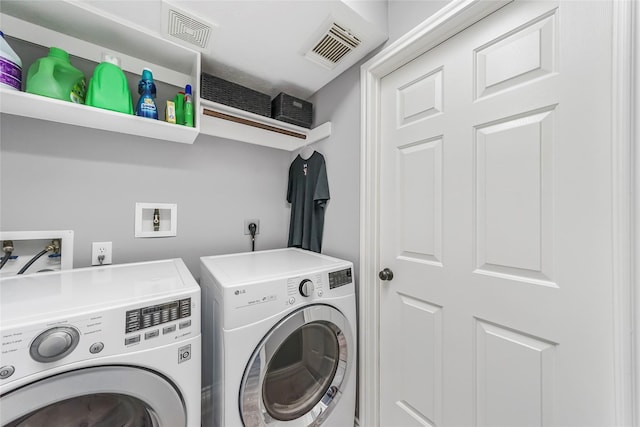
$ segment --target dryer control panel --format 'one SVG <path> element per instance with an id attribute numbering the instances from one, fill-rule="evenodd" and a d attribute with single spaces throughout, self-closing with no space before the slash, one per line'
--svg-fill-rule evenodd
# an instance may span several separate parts
<path id="1" fill-rule="evenodd" d="M 352 272 L 351 268 L 349 268 L 331 272 L 328 273 L 329 285 L 330 289 L 338 288 L 339 287 L 352 283 Z"/>
<path id="2" fill-rule="evenodd" d="M 225 331 L 252 324 L 309 304 L 331 304 L 337 300 L 355 297 L 355 281 L 352 264 L 343 260 L 330 268 L 326 267 L 305 271 L 297 271 L 295 275 L 274 277 L 262 281 L 256 280 L 245 283 L 229 285 L 221 287 L 223 294 L 215 300 L 224 302 L 219 306 L 215 306 L 220 312 L 219 326 Z M 203 275 L 205 286 L 210 289 L 217 285 L 210 276 Z"/>

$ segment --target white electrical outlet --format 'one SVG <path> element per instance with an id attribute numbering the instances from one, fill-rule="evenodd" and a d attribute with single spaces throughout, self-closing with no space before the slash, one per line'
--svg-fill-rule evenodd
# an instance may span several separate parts
<path id="1" fill-rule="evenodd" d="M 112 264 L 112 242 L 92 242 L 92 255 L 91 257 L 92 265 L 107 265 Z"/>

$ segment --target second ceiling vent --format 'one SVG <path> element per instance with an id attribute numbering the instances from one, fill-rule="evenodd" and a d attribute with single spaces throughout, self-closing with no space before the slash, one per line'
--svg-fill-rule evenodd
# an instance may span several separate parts
<path id="1" fill-rule="evenodd" d="M 210 45 L 210 41 L 213 30 L 213 26 L 198 19 L 193 15 L 185 11 L 178 8 L 174 5 L 164 1 L 162 3 L 162 27 L 164 35 L 179 39 L 183 45 L 205 52 L 209 51 Z"/>
<path id="2" fill-rule="evenodd" d="M 342 58 L 355 49 L 361 44 L 361 40 L 350 31 L 337 23 L 333 22 L 328 30 L 324 32 L 317 42 L 304 56 L 330 69 L 334 68 Z"/>

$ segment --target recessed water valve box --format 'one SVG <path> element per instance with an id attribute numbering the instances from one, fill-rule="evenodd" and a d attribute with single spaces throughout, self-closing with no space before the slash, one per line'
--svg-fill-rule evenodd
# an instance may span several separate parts
<path id="1" fill-rule="evenodd" d="M 12 276 L 18 274 L 30 274 L 42 272 L 66 270 L 73 268 L 73 252 L 74 232 L 70 230 L 56 230 L 52 231 L 0 231 L 0 242 L 2 246 L 0 253 L 0 258 L 8 257 L 0 272 L 0 277 Z"/>
<path id="2" fill-rule="evenodd" d="M 172 237 L 177 235 L 177 205 L 164 203 L 136 203 L 135 218 L 135 238 L 164 237 Z"/>

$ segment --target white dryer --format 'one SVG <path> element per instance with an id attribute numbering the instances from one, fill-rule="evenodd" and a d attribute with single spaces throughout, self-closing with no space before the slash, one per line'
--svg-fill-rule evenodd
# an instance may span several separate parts
<path id="1" fill-rule="evenodd" d="M 301 426 L 345 427 L 354 425 L 356 390 L 356 309 L 352 263 L 312 252 L 290 248 L 201 258 L 201 284 L 203 296 L 203 425 L 207 427 Z"/>
<path id="2" fill-rule="evenodd" d="M 135 426 L 200 427 L 201 376 L 200 289 L 181 259 L 90 268 L 4 278 L 0 282 L 0 330 L 2 337 L 0 365 L 0 425 L 4 427 L 32 426 L 63 427 L 88 426 Z"/>

